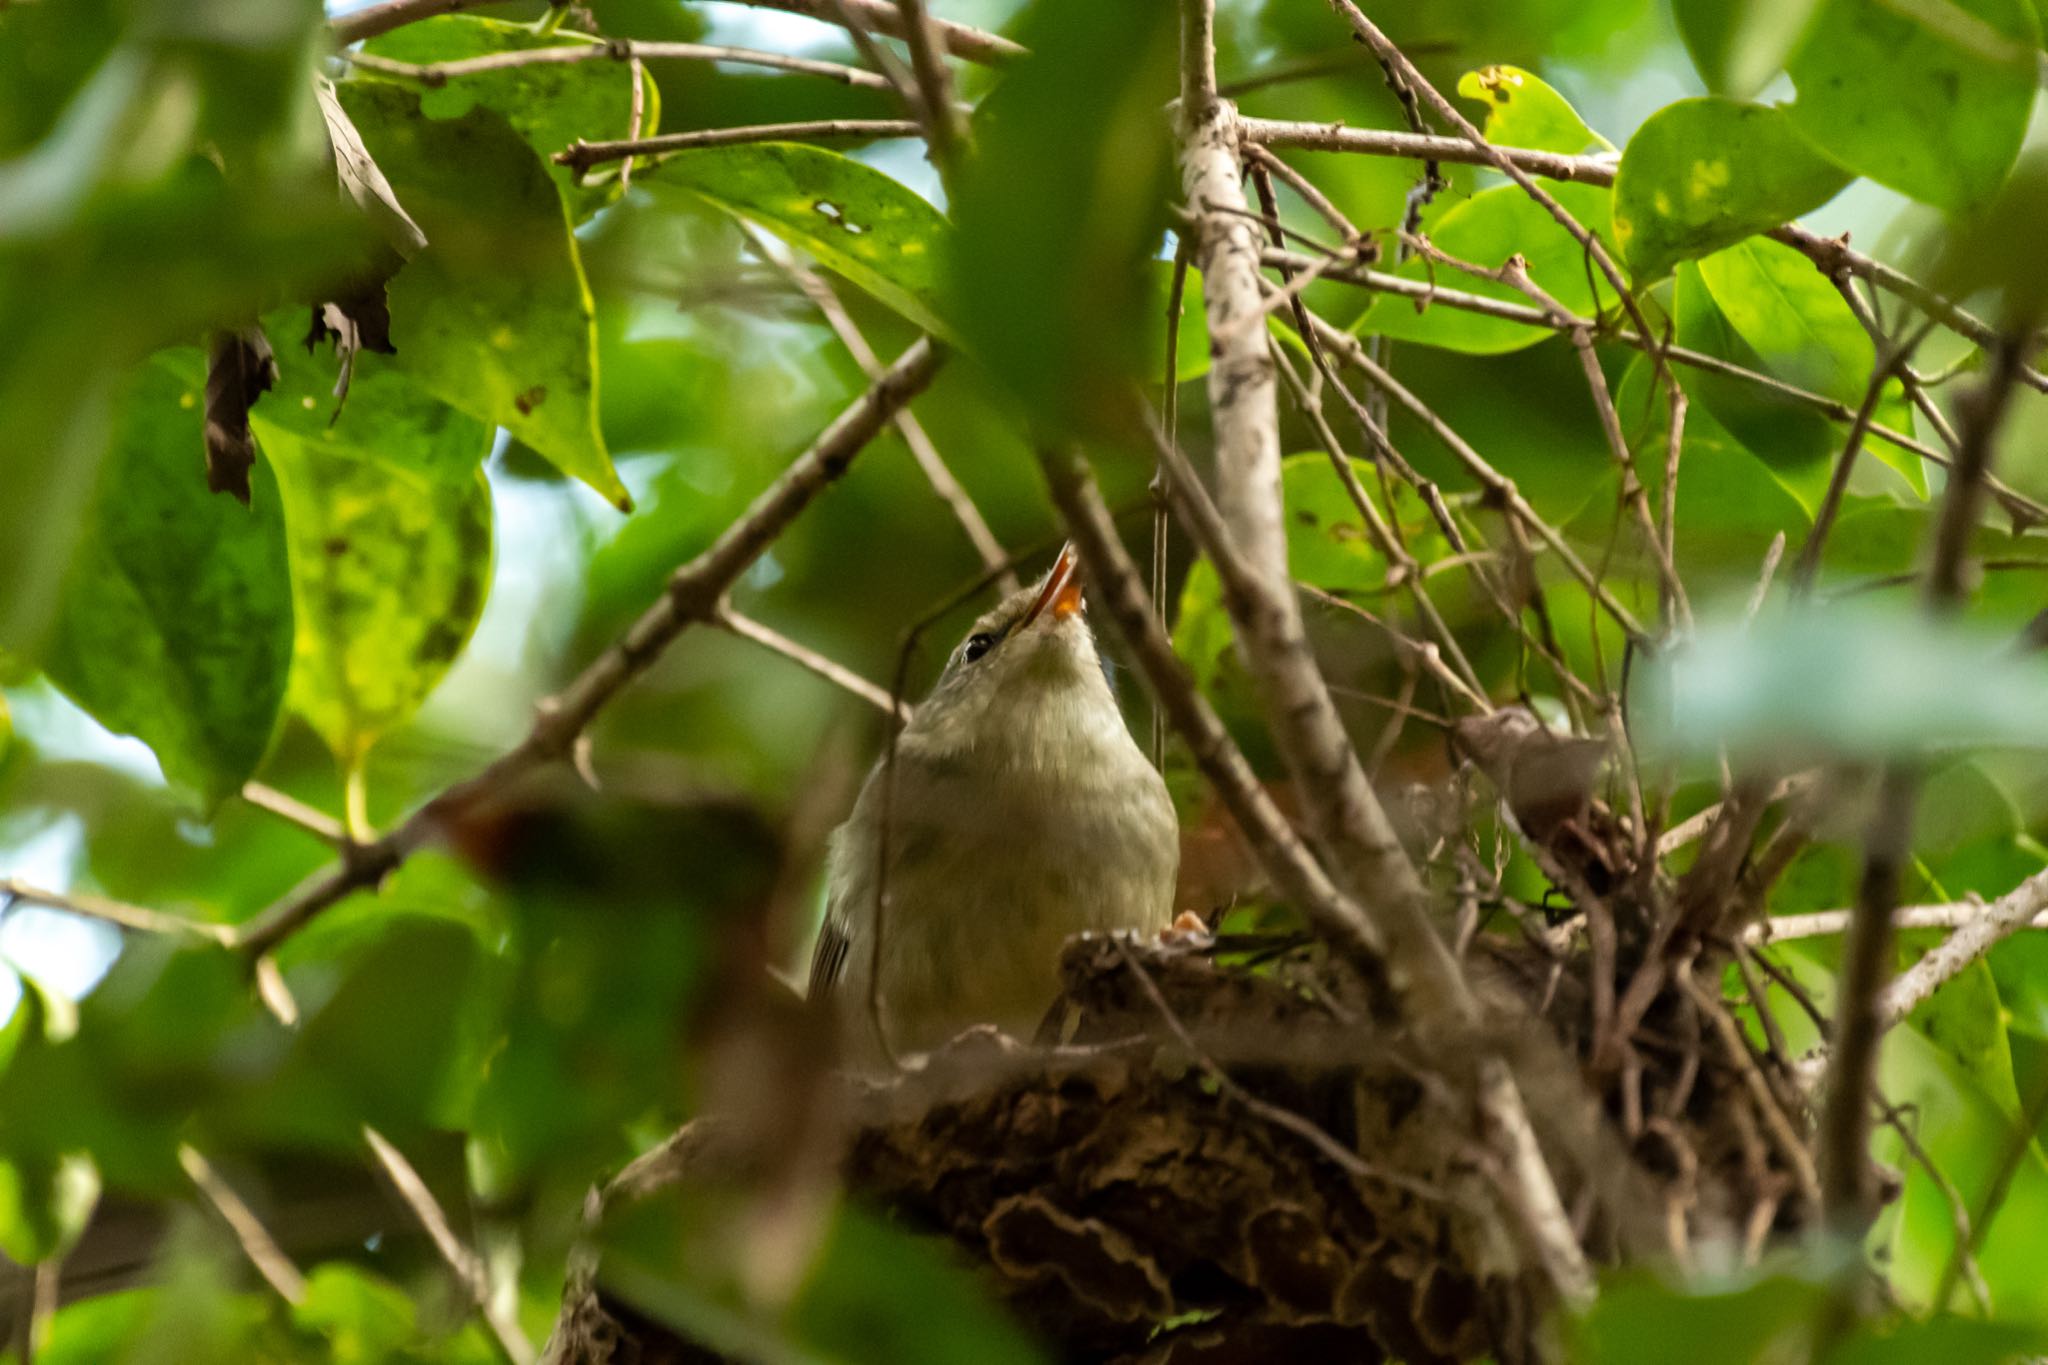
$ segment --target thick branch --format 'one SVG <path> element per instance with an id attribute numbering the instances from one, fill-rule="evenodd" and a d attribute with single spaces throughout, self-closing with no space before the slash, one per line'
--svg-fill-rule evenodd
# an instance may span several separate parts
<path id="1" fill-rule="evenodd" d="M 703 552 L 676 571 L 663 595 L 614 644 L 559 693 L 539 704 L 532 729 L 519 744 L 475 775 L 444 790 L 376 842 L 362 848 L 241 926 L 233 940 L 249 957 L 260 958 L 331 905 L 376 884 L 437 833 L 446 818 L 501 790 L 533 771 L 567 757 L 596 715 L 692 624 L 712 618 L 728 590 L 822 489 L 837 479 L 866 444 L 935 376 L 943 356 L 928 338 L 917 341 Z"/>
<path id="2" fill-rule="evenodd" d="M 1935 908 L 1955 912 L 1956 931 L 1897 977 L 1884 990 L 1878 1012 L 1886 1023 L 1894 1023 L 1906 1017 L 1938 989 L 2013 933 L 2028 927 L 2048 927 L 2048 871 L 2035 875 L 1990 905 Z M 1910 912 L 1899 912 L 1900 923 L 1911 926 Z"/>
<path id="3" fill-rule="evenodd" d="M 1340 884 L 1374 908 L 1386 933 L 1396 988 L 1456 1017 L 1470 1017 L 1471 1003 L 1456 966 L 1430 921 L 1426 893 L 1369 784 L 1310 649 L 1287 567 L 1275 374 L 1261 317 L 1259 237 L 1242 189 L 1234 108 L 1214 95 L 1212 14 L 1205 0 L 1189 0 L 1183 7 L 1182 183 L 1197 222 L 1196 263 L 1202 272 L 1212 358 L 1208 381 L 1223 527 L 1241 568 L 1231 606 L 1241 652 L 1260 692 L 1277 744 L 1299 789 L 1311 832 L 1334 859 Z"/>

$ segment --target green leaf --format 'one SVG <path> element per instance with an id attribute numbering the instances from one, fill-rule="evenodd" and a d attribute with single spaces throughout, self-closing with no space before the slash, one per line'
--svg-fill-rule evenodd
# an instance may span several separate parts
<path id="1" fill-rule="evenodd" d="M 581 480 L 625 511 L 631 500 L 610 461 L 597 420 L 596 334 L 593 304 L 559 195 L 541 161 L 500 114 L 480 107 L 448 121 L 423 116 L 417 95 L 393 84 L 353 80 L 338 87 L 340 99 L 396 193 L 428 236 L 428 246 L 400 270 L 388 286 L 396 357 L 358 356 L 359 373 L 390 363 L 441 399 L 487 423 L 503 426 L 565 473 Z"/>
<path id="2" fill-rule="evenodd" d="M 1980 958 L 1947 982 L 1911 1015 L 1911 1023 L 1976 1079 L 1990 1096 L 2017 1119 L 2020 1103 L 2003 1007 L 1990 965 Z"/>
<path id="3" fill-rule="evenodd" d="M 306 325 L 303 313 L 273 313 L 264 321 L 275 342 L 280 378 L 252 411 L 252 422 L 265 445 L 289 437 L 348 458 L 379 461 L 414 474 L 444 481 L 468 480 L 490 451 L 493 433 L 490 425 L 437 398 L 401 370 L 368 357 L 357 357 L 345 402 L 334 397 L 338 362 L 331 347 L 309 349 L 290 340 Z"/>
<path id="4" fill-rule="evenodd" d="M 1752 99 L 1779 71 L 1813 24 L 1821 0 L 1673 0 L 1673 9 L 1680 35 L 1701 77 L 1713 92 L 1739 99 Z"/>
<path id="5" fill-rule="evenodd" d="M 1516 186 L 1500 186 L 1477 193 L 1452 207 L 1429 228 L 1428 237 L 1441 250 L 1454 258 L 1491 268 L 1520 253 L 1533 280 L 1573 313 L 1587 317 L 1598 311 L 1599 301 L 1581 244 L 1544 209 Z M 1383 294 L 1376 298 L 1352 329 L 1362 334 L 1378 334 L 1471 354 L 1499 354 L 1531 346 L 1554 335 L 1552 329 L 1481 315 L 1441 305 L 1418 306 L 1415 300 Z M 1417 259 L 1403 264 L 1396 273 L 1417 281 L 1434 279 L 1454 288 L 1530 307 L 1531 299 L 1511 286 L 1473 277 Z M 1600 187 L 1558 182 L 1547 188 L 1586 229 L 1604 236 L 1609 232 L 1610 192 Z"/>
<path id="6" fill-rule="evenodd" d="M 940 315 L 938 281 L 950 225 L 927 201 L 883 173 L 840 154 L 800 143 L 764 143 L 686 151 L 669 157 L 643 173 L 644 181 L 681 187 L 734 216 L 756 224 L 803 251 L 927 331 L 950 337 L 952 332 Z"/>
<path id="7" fill-rule="evenodd" d="M 1011 66 L 975 117 L 976 145 L 957 175 L 952 209 L 958 230 L 950 272 L 952 315 L 969 347 L 1039 423 L 1074 426 L 1121 421 L 1128 410 L 1128 383 L 1157 377 L 1145 373 L 1148 334 L 1164 325 L 1147 307 L 1147 271 L 1169 224 L 1164 212 L 1174 193 L 1169 118 L 1162 114 L 1175 89 L 1173 19 L 1168 7 L 1150 4 L 1101 4 L 1094 0 L 1043 0 L 1029 10 L 1017 36 L 1033 54 Z"/>
<path id="8" fill-rule="evenodd" d="M 1636 1271 L 1605 1287 L 1586 1316 L 1571 1324 L 1572 1360 L 1580 1365 L 1632 1365 L 1654 1359 L 1662 1365 L 1759 1365 L 1772 1359 L 1806 1359 L 1831 1294 L 1819 1277 L 1757 1276 L 1729 1281 L 1704 1280 L 1691 1286 L 1671 1284 Z"/>
<path id="9" fill-rule="evenodd" d="M 1795 762 L 1791 755 L 1829 754 L 1871 759 L 1923 752 L 1927 747 L 2048 743 L 2048 719 L 2038 702 L 2048 678 L 2048 661 L 2013 654 L 2004 634 L 1931 621 L 1907 603 L 1890 608 L 1841 606 L 1792 610 L 1747 624 L 1735 620 L 1706 625 L 1655 674 L 1664 697 L 1655 714 L 1666 718 L 1664 739 L 1688 753 L 1770 754 L 1774 761 Z"/>
<path id="10" fill-rule="evenodd" d="M 335 1365 L 372 1365 L 393 1359 L 414 1337 L 416 1325 L 415 1305 L 401 1289 L 368 1270 L 339 1261 L 317 1265 L 307 1275 L 304 1299 L 291 1307 L 295 1324 L 324 1338 Z"/>
<path id="11" fill-rule="evenodd" d="M 1789 112 L 1796 125 L 1843 166 L 1909 196 L 1951 211 L 1966 209 L 1990 199 L 2011 166 L 2025 136 L 2035 94 L 2040 24 L 2026 0 L 1946 0 L 1939 6 L 1903 6 L 1880 0 L 1826 0 L 1810 36 L 1788 65 L 1799 95 Z"/>
<path id="12" fill-rule="evenodd" d="M 1856 409 L 1861 404 L 1876 364 L 1875 344 L 1837 290 L 1799 252 L 1775 242 L 1755 238 L 1699 260 L 1698 275 L 1724 320 L 1760 360 L 1767 373 Z M 1879 439 L 1867 441 L 1868 451 L 1901 474 L 1922 498 L 1928 489 L 1922 460 Z M 1907 434 L 1913 429 L 1912 410 L 1896 383 L 1889 385 L 1875 412 L 1876 423 Z M 1821 454 L 1838 453 L 1845 438 L 1831 425 Z"/>
<path id="13" fill-rule="evenodd" d="M 632 75 L 627 63 L 617 60 L 587 60 L 573 63 L 534 63 L 458 77 L 421 93 L 421 111 L 432 120 L 458 118 L 479 104 L 502 115 L 544 159 L 581 138 L 626 137 L 632 110 Z M 448 14 L 398 28 L 367 41 L 365 51 L 375 56 L 417 65 L 430 65 L 504 53 L 570 46 L 602 46 L 602 40 L 565 29 L 542 35 L 530 25 Z M 567 201 L 586 212 L 617 196 L 616 175 L 579 184 L 574 169 L 546 162 Z M 649 136 L 658 128 L 658 84 L 644 73 L 644 111 L 640 135 Z"/>
<path id="14" fill-rule="evenodd" d="M 1555 152 L 1569 155 L 1614 150 L 1613 145 L 1586 124 L 1574 108 L 1554 89 L 1532 73 L 1512 65 L 1493 65 L 1465 73 L 1457 84 L 1458 95 L 1486 103 L 1487 111 L 1483 132 L 1486 139 L 1495 145 Z"/>
<path id="15" fill-rule="evenodd" d="M 265 443 L 285 492 L 297 627 L 289 701 L 325 740 L 345 771 L 353 771 L 379 736 L 408 719 L 440 681 L 465 645 L 483 609 L 492 561 L 492 504 L 480 469 L 444 478 L 353 456 L 355 450 L 278 430 L 265 432 Z"/>
<path id="16" fill-rule="evenodd" d="M 1661 277 L 1680 261 L 1699 257 L 1791 220 L 1833 198 L 1851 179 L 1808 144 L 1782 109 L 1711 97 L 1676 101 L 1651 116 L 1630 139 L 1614 185 L 1614 231 L 1633 275 L 1643 282 Z"/>
<path id="17" fill-rule="evenodd" d="M 46 664 L 51 680 L 106 727 L 149 743 L 169 779 L 195 792 L 210 810 L 252 776 L 268 748 L 288 676 L 293 618 L 285 548 L 285 520 L 277 485 L 266 464 L 258 462 L 250 506 L 206 492 L 201 450 L 199 385 L 185 382 L 161 360 L 140 369 L 120 401 L 113 443 L 61 591 L 57 629 Z"/>
<path id="18" fill-rule="evenodd" d="M 88 1153 L 72 1152 L 52 1157 L 38 1152 L 0 1160 L 0 1251 L 19 1264 L 28 1266 L 68 1251 L 82 1232 L 99 1200 L 100 1176 Z"/>

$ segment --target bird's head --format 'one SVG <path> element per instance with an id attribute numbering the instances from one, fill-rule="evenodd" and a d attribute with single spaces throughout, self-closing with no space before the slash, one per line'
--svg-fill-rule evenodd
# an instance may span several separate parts
<path id="1" fill-rule="evenodd" d="M 905 743 L 936 752 L 978 751 L 995 758 L 1027 762 L 1057 761 L 1060 746 L 1092 741 L 1111 727 L 1120 738 L 1123 724 L 1086 619 L 1077 557 L 1068 545 L 1041 582 L 1012 594 L 978 619 L 950 657 L 942 676 L 905 733 Z"/>

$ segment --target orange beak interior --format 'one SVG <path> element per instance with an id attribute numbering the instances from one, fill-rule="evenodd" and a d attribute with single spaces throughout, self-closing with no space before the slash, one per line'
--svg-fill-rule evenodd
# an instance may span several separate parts
<path id="1" fill-rule="evenodd" d="M 1070 542 L 1062 548 L 1039 594 L 1019 624 L 1018 629 L 1027 627 L 1048 610 L 1055 621 L 1064 619 L 1083 610 L 1083 585 L 1079 575 L 1079 560 Z"/>

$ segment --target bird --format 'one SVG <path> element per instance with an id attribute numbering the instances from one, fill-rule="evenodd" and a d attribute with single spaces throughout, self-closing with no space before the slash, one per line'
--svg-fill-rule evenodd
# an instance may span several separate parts
<path id="1" fill-rule="evenodd" d="M 846 1060 L 858 1067 L 931 1050 L 974 1024 L 989 1024 L 1027 1040 L 1058 995 L 1058 955 L 1066 939 L 1082 931 L 1157 933 L 1171 922 L 1180 843 L 1175 810 L 1164 781 L 1127 730 L 1088 621 L 1075 551 L 1068 544 L 1042 581 L 1009 595 L 975 622 L 898 736 L 893 760 L 878 759 L 828 849 L 826 914 L 813 953 L 808 997 L 830 1007 Z"/>

